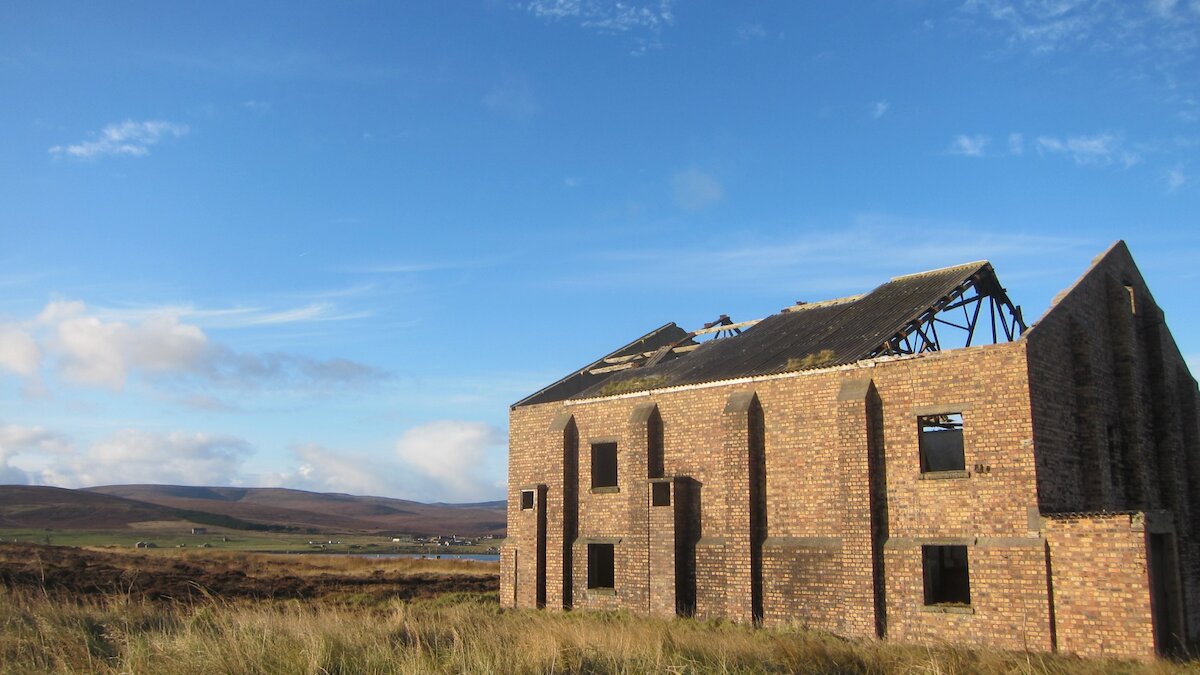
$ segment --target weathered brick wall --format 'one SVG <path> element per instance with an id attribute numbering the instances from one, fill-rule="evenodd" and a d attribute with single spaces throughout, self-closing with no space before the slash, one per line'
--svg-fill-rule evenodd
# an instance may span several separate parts
<path id="1" fill-rule="evenodd" d="M 1105 516 L 1047 519 L 1046 535 L 1050 550 L 1057 645 L 1060 650 L 1082 655 L 1133 658 L 1150 658 L 1155 654 L 1145 533 L 1138 516 L 1113 515 Z"/>
<path id="2" fill-rule="evenodd" d="M 727 411 L 734 394 L 753 394 L 762 411 L 766 540 L 760 562 L 763 617 L 767 623 L 802 622 L 845 633 L 873 634 L 877 619 L 902 617 L 915 596 L 891 596 L 893 583 L 922 586 L 920 564 L 891 567 L 870 549 L 884 538 L 1029 537 L 1029 508 L 1037 505 L 1023 343 L 1010 343 L 751 382 L 519 408 L 513 411 L 510 484 L 548 483 L 549 533 L 555 532 L 557 484 L 549 473 L 560 472 L 562 441 L 548 431 L 556 417 L 568 412 L 579 427 L 579 530 L 574 563 L 575 607 L 647 610 L 650 599 L 647 452 L 645 425 L 631 424 L 637 407 L 653 401 L 662 420 L 664 473 L 694 479 L 699 519 L 687 524 L 695 538 L 696 614 L 749 619 L 753 591 L 750 439 L 747 413 Z M 920 472 L 918 414 L 962 412 L 967 473 L 948 480 L 930 480 Z M 1022 639 L 1046 645 L 1046 612 L 1031 612 L 1026 598 L 1020 604 L 997 602 L 980 605 L 973 616 L 944 619 L 946 624 L 1021 626 Z M 616 594 L 586 592 L 586 542 L 616 540 Z M 591 491 L 590 443 L 617 440 L 619 490 Z M 872 430 L 865 405 L 855 404 L 839 415 L 838 395 L 849 380 L 870 382 L 878 414 Z M 1013 645 L 1011 629 L 993 634 L 963 628 L 964 641 Z M 876 591 L 886 596 L 886 607 L 874 608 L 871 589 L 875 573 L 889 580 Z M 855 429 L 853 462 L 839 426 Z M 513 547 L 525 551 L 524 531 L 519 526 L 511 533 Z M 878 476 L 870 476 L 869 452 L 878 453 Z M 547 568 L 552 588 L 555 546 L 550 544 Z M 977 584 L 1000 583 L 1000 575 L 980 576 Z M 854 577 L 847 577 L 847 560 L 854 561 Z M 867 495 L 873 483 L 878 489 L 876 500 Z M 921 618 L 927 625 L 940 619 L 932 615 Z"/>
<path id="3" fill-rule="evenodd" d="M 1047 596 L 1046 561 L 1043 539 L 1033 537 L 891 538 L 885 548 L 885 566 L 887 571 L 888 639 L 927 644 L 980 644 L 1007 649 L 1052 650 L 1049 601 Z M 922 556 L 921 547 L 923 543 L 966 544 L 968 551 L 971 602 L 969 607 L 925 606 L 923 598 Z"/>
<path id="4" fill-rule="evenodd" d="M 1184 598 L 1191 639 L 1200 638 L 1200 449 L 1197 437 L 1196 383 L 1165 326 L 1164 319 L 1123 242 L 1101 255 L 1075 284 L 1058 297 L 1050 310 L 1026 335 L 1038 479 L 1039 506 L 1046 513 L 1166 509 L 1176 526 Z"/>
<path id="5" fill-rule="evenodd" d="M 546 484 L 546 605 L 670 612 L 670 570 L 680 577 L 675 602 L 701 616 L 749 620 L 760 612 L 765 624 L 801 623 L 838 632 L 928 643 L 944 641 L 1033 649 L 1088 649 L 1080 641 L 1097 632 L 1074 618 L 1074 609 L 1094 600 L 1088 585 L 1120 585 L 1129 601 L 1091 621 L 1105 624 L 1105 653 L 1143 656 L 1154 637 L 1138 602 L 1149 603 L 1148 588 L 1133 583 L 1119 556 L 1134 555 L 1127 537 L 1107 532 L 1090 545 L 1113 546 L 1111 565 L 1092 571 L 1076 538 L 1047 542 L 1039 512 L 1165 508 L 1173 513 L 1184 594 L 1195 599 L 1199 567 L 1195 544 L 1200 510 L 1200 456 L 1196 388 L 1129 257 L 1119 251 L 1082 279 L 1026 337 L 1017 342 L 862 363 L 853 366 L 587 400 L 514 408 L 510 428 L 509 540 L 502 558 L 502 601 L 532 607 L 538 594 L 527 589 L 529 560 L 537 560 L 536 530 L 517 507 L 520 486 Z M 969 607 L 925 606 L 921 545 L 947 542 L 968 546 L 971 602 Z M 961 413 L 966 471 L 934 475 L 921 473 L 918 416 Z M 615 589 L 592 592 L 587 588 L 587 543 L 614 543 Z M 591 490 L 591 444 L 614 440 L 618 447 L 618 487 Z M 654 511 L 649 483 L 659 475 L 688 479 L 672 483 L 672 498 L 687 496 L 688 507 Z M 1065 618 L 1051 605 L 1061 584 L 1071 601 Z M 1200 622 L 1190 599 L 1185 607 L 1193 632 Z M 563 460 L 577 452 L 577 473 Z"/>

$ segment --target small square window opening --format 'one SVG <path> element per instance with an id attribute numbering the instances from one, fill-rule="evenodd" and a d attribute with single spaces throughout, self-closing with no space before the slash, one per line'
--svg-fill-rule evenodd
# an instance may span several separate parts
<path id="1" fill-rule="evenodd" d="M 617 443 L 613 442 L 593 443 L 591 449 L 591 488 L 616 487 L 618 483 L 617 458 Z"/>
<path id="2" fill-rule="evenodd" d="M 588 561 L 588 589 L 615 589 L 615 546 L 611 544 L 593 544 L 587 545 Z"/>
<path id="3" fill-rule="evenodd" d="M 963 421 L 961 412 L 918 417 L 921 472 L 964 471 L 966 466 L 963 436 Z"/>
<path id="4" fill-rule="evenodd" d="M 923 545 L 922 552 L 924 591 L 924 605 L 971 605 L 967 545 Z"/>
<path id="5" fill-rule="evenodd" d="M 533 509 L 535 500 L 534 491 L 530 490 L 521 490 L 520 505 L 521 510 L 526 510 Z"/>

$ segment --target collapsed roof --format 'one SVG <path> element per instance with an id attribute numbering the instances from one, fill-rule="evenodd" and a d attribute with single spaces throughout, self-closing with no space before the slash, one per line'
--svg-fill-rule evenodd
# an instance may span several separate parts
<path id="1" fill-rule="evenodd" d="M 598 397 L 634 391 L 837 366 L 886 355 L 914 354 L 1016 339 L 1026 329 L 1019 307 L 1012 304 L 987 260 L 894 278 L 864 295 L 813 303 L 798 303 L 761 320 L 736 323 L 725 316 L 691 333 L 670 322 L 520 401 L 514 407 L 565 400 Z"/>

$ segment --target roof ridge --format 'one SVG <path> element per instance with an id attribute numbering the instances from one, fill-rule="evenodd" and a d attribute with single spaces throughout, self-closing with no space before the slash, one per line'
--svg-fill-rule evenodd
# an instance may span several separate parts
<path id="1" fill-rule="evenodd" d="M 945 272 L 959 268 L 978 268 L 991 264 L 987 259 L 979 260 L 920 272 L 893 277 L 890 281 L 894 282 L 901 280 L 913 278 Z"/>

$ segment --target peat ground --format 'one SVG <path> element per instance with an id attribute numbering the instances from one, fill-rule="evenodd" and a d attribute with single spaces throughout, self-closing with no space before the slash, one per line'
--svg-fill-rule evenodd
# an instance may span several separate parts
<path id="1" fill-rule="evenodd" d="M 169 550 L 151 553 L 5 543 L 0 544 L 0 585 L 13 590 L 34 590 L 58 597 L 105 597 L 119 594 L 136 600 L 263 599 L 309 599 L 365 601 L 430 598 L 452 592 L 487 593 L 499 591 L 496 564 L 452 561 L 332 559 L 328 556 L 277 555 Z"/>

